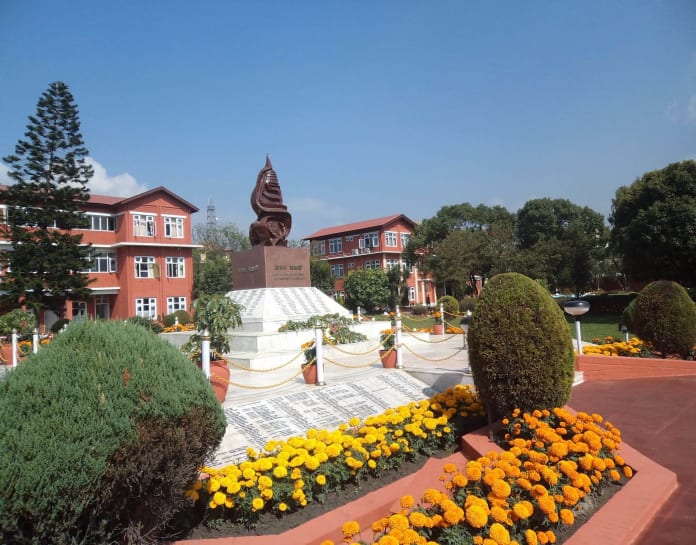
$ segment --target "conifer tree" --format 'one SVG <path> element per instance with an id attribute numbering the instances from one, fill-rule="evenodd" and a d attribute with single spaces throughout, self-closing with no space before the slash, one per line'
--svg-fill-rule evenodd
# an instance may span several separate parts
<path id="1" fill-rule="evenodd" d="M 23 304 L 34 310 L 50 309 L 61 316 L 66 297 L 74 300 L 85 300 L 89 294 L 87 274 L 81 271 L 86 270 L 90 247 L 82 244 L 82 234 L 74 234 L 73 229 L 89 227 L 88 218 L 81 213 L 82 205 L 90 198 L 87 184 L 94 170 L 84 161 L 88 153 L 81 136 L 78 109 L 66 83 L 53 81 L 39 99 L 36 114 L 29 117 L 25 139 L 20 139 L 16 145 L 14 154 L 3 158 L 10 168 L 9 177 L 14 182 L 0 191 L 0 200 L 7 205 L 7 223 L 11 249 L 3 253 L 2 260 L 5 270 L 2 286 L 3 300 L 13 305 Z"/>

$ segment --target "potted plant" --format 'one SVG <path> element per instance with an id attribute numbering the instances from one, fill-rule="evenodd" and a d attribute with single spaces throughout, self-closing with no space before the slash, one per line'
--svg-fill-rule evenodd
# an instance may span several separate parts
<path id="1" fill-rule="evenodd" d="M 13 331 L 17 333 L 18 342 L 24 339 L 31 339 L 34 330 L 38 323 L 36 317 L 32 312 L 18 308 L 0 316 L 0 333 L 3 337 L 2 350 L 0 354 L 0 358 L 4 364 L 12 364 L 12 358 L 11 337 Z M 18 357 L 25 356 L 18 348 Z"/>
<path id="2" fill-rule="evenodd" d="M 436 311 L 432 314 L 435 321 L 434 325 L 432 327 L 432 334 L 437 335 L 444 335 L 444 326 L 442 313 L 440 311 Z"/>
<path id="3" fill-rule="evenodd" d="M 380 331 L 380 341 L 382 348 L 379 352 L 383 367 L 388 368 L 395 368 L 396 364 L 397 356 L 395 342 L 395 331 L 391 328 Z"/>
<path id="4" fill-rule="evenodd" d="M 301 348 L 304 353 L 304 362 L 301 366 L 303 377 L 307 384 L 316 384 L 317 380 L 316 349 L 315 340 L 313 339 L 302 344 Z"/>
<path id="5" fill-rule="evenodd" d="M 230 329 L 238 327 L 242 324 L 241 317 L 241 307 L 223 294 L 214 294 L 210 295 L 203 295 L 193 302 L 194 320 L 196 331 L 181 348 L 195 364 L 201 367 L 201 345 L 203 338 L 203 334 L 207 331 L 210 341 L 211 382 L 220 402 L 224 400 L 229 384 L 229 369 L 222 355 L 230 351 Z"/>

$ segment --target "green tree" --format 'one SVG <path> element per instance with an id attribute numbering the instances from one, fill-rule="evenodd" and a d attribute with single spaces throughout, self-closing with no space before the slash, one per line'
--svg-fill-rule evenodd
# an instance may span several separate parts
<path id="1" fill-rule="evenodd" d="M 36 114 L 29 117 L 25 141 L 20 139 L 16 145 L 14 154 L 3 158 L 10 168 L 9 176 L 13 183 L 0 193 L 0 197 L 8 206 L 8 220 L 11 251 L 3 253 L 2 260 L 7 272 L 3 280 L 3 298 L 15 305 L 22 303 L 36 311 L 46 307 L 61 315 L 66 295 L 75 300 L 87 298 L 89 278 L 84 272 L 91 248 L 82 244 L 82 234 L 73 234 L 72 230 L 89 226 L 88 218 L 80 211 L 89 198 L 87 184 L 94 172 L 85 160 L 88 154 L 81 135 L 78 109 L 67 85 L 61 82 L 52 82 L 39 99 Z"/>
<path id="2" fill-rule="evenodd" d="M 487 277 L 510 270 L 510 264 L 516 261 L 517 248 L 516 241 L 515 215 L 501 206 L 490 207 L 482 204 L 475 207 L 468 203 L 443 206 L 433 218 L 426 219 L 417 226 L 405 250 L 405 255 L 408 260 L 419 265 L 424 272 L 432 273 L 437 283 L 444 286 L 445 292 L 461 296 L 472 289 L 471 280 L 473 275 Z"/>
<path id="3" fill-rule="evenodd" d="M 193 256 L 194 279 L 193 286 L 193 298 L 196 299 L 205 295 L 224 294 L 233 289 L 232 266 L 234 253 L 251 248 L 248 237 L 233 223 L 220 224 L 214 223 L 208 224 L 197 224 L 193 229 L 194 241 L 203 245 L 204 249 L 194 249 Z"/>
<path id="4" fill-rule="evenodd" d="M 327 295 L 331 295 L 333 293 L 334 285 L 334 280 L 331 274 L 330 266 L 328 261 L 310 257 L 310 276 L 311 286 L 317 288 Z"/>
<path id="5" fill-rule="evenodd" d="M 368 312 L 372 312 L 377 307 L 383 307 L 388 304 L 390 294 L 389 287 L 389 283 L 386 272 L 380 269 L 368 269 L 364 270 L 355 270 L 350 272 L 345 281 L 345 289 L 349 307 L 355 309 L 359 306 Z"/>
<path id="6" fill-rule="evenodd" d="M 687 160 L 671 164 L 660 170 L 648 172 L 628 186 L 623 186 L 618 189 L 612 202 L 612 212 L 609 218 L 611 226 L 611 247 L 622 260 L 623 272 L 634 278 L 646 281 L 664 279 L 673 280 L 689 287 L 696 286 L 696 161 Z"/>
<path id="7" fill-rule="evenodd" d="M 521 271 L 528 276 L 541 280 L 552 289 L 570 288 L 579 294 L 589 287 L 597 264 L 604 259 L 608 232 L 602 215 L 587 207 L 580 207 L 565 199 L 554 199 L 542 198 L 528 201 L 518 212 L 517 217 L 518 238 L 520 247 L 525 256 L 521 263 L 530 268 Z"/>
<path id="8" fill-rule="evenodd" d="M 388 304 L 393 310 L 397 305 L 404 306 L 408 304 L 407 295 L 408 295 L 404 288 L 407 286 L 407 281 L 411 274 L 408 266 L 392 266 L 386 272 L 390 294 Z"/>

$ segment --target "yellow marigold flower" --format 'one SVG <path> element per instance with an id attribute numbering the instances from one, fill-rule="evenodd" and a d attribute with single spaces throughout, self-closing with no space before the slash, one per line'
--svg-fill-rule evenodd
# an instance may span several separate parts
<path id="1" fill-rule="evenodd" d="M 486 511 L 479 505 L 470 505 L 466 510 L 466 519 L 468 524 L 474 528 L 482 528 L 487 525 L 488 521 L 488 515 Z"/>
<path id="2" fill-rule="evenodd" d="M 490 515 L 496 522 L 503 523 L 508 519 L 508 511 L 500 506 L 493 506 L 490 510 Z"/>
<path id="3" fill-rule="evenodd" d="M 224 493 L 217 491 L 213 496 L 212 500 L 218 505 L 224 505 L 226 499 L 226 495 Z"/>
<path id="4" fill-rule="evenodd" d="M 497 545 L 509 545 L 511 540 L 510 539 L 510 535 L 507 529 L 500 523 L 497 522 L 492 524 L 489 530 L 489 535 L 494 541 Z"/>
<path id="5" fill-rule="evenodd" d="M 576 488 L 568 485 L 564 485 L 562 489 L 564 500 L 565 505 L 576 505 L 580 499 L 581 495 L 580 491 Z"/>
<path id="6" fill-rule="evenodd" d="M 532 503 L 526 500 L 524 500 L 519 502 L 513 506 L 513 512 L 520 520 L 525 520 L 533 515 L 534 509 Z"/>
<path id="7" fill-rule="evenodd" d="M 256 475 L 256 471 L 253 468 L 249 467 L 245 469 L 244 469 L 242 473 L 242 476 L 247 480 L 253 479 Z"/>
<path id="8" fill-rule="evenodd" d="M 343 534 L 346 538 L 350 538 L 360 532 L 360 527 L 358 522 L 354 521 L 348 521 L 342 525 L 341 529 Z"/>
<path id="9" fill-rule="evenodd" d="M 532 487 L 531 492 L 532 496 L 535 498 L 548 495 L 548 490 L 544 486 L 540 484 L 537 484 Z"/>
<path id="10" fill-rule="evenodd" d="M 361 421 L 359 417 L 353 417 L 348 421 L 348 425 L 351 427 L 357 427 L 360 423 Z"/>
<path id="11" fill-rule="evenodd" d="M 382 518 L 372 523 L 371 528 L 372 532 L 376 534 L 378 534 L 384 532 L 388 526 L 388 519 L 386 518 Z"/>
<path id="12" fill-rule="evenodd" d="M 285 502 L 281 502 L 278 506 L 279 511 L 284 512 L 285 512 L 288 510 L 288 506 Z"/>
<path id="13" fill-rule="evenodd" d="M 464 511 L 460 507 L 456 506 L 452 506 L 444 512 L 443 517 L 446 522 L 450 525 L 456 525 L 463 521 L 465 517 Z"/>
<path id="14" fill-rule="evenodd" d="M 526 545 L 538 545 L 538 541 L 536 532 L 535 531 L 531 529 L 527 529 L 524 534 Z"/>
<path id="15" fill-rule="evenodd" d="M 443 470 L 445 473 L 449 474 L 453 473 L 457 471 L 457 468 L 456 464 L 452 463 L 448 463 L 444 465 Z"/>
<path id="16" fill-rule="evenodd" d="M 511 493 L 511 488 L 509 484 L 505 480 L 501 479 L 496 479 L 491 486 L 491 490 L 494 495 L 499 498 L 507 498 Z"/>
<path id="17" fill-rule="evenodd" d="M 256 511 L 263 509 L 265 503 L 263 499 L 259 497 L 252 499 L 252 508 L 255 512 Z"/>
<path id="18" fill-rule="evenodd" d="M 561 509 L 559 514 L 561 522 L 562 522 L 567 525 L 572 525 L 574 522 L 574 515 L 572 511 L 568 509 L 564 508 L 565 509 Z"/>
<path id="19" fill-rule="evenodd" d="M 398 539 L 390 535 L 384 535 L 377 541 L 377 545 L 401 545 Z"/>
<path id="20" fill-rule="evenodd" d="M 422 497 L 424 502 L 432 504 L 438 504 L 442 495 L 441 491 L 431 488 L 427 488 L 424 492 Z"/>
<path id="21" fill-rule="evenodd" d="M 475 461 L 468 461 L 465 467 L 467 479 L 471 481 L 476 481 L 481 479 L 482 473 L 482 468 L 481 464 Z"/>
<path id="22" fill-rule="evenodd" d="M 221 485 L 219 480 L 215 478 L 212 478 L 208 480 L 207 491 L 210 493 L 216 492 L 219 489 Z"/>
<path id="23" fill-rule="evenodd" d="M 279 465 L 280 466 L 276 466 L 273 470 L 273 476 L 277 479 L 281 479 L 287 476 L 287 468 Z"/>
<path id="24" fill-rule="evenodd" d="M 320 486 L 324 486 L 326 484 L 327 480 L 325 475 L 321 474 L 318 474 L 315 479 L 316 483 Z"/>
<path id="25" fill-rule="evenodd" d="M 532 483 L 527 479 L 522 477 L 522 478 L 517 479 L 516 484 L 521 488 L 525 490 L 531 490 L 532 488 Z"/>
<path id="26" fill-rule="evenodd" d="M 537 499 L 537 502 L 541 511 L 546 514 L 554 513 L 556 509 L 556 505 L 554 499 L 547 495 L 543 496 L 539 496 Z"/>
<path id="27" fill-rule="evenodd" d="M 272 479 L 266 475 L 262 475 L 258 480 L 258 484 L 259 488 L 268 488 L 272 487 L 273 483 Z"/>
<path id="28" fill-rule="evenodd" d="M 615 463 L 620 466 L 622 466 L 626 463 L 625 462 L 622 456 L 618 454 L 615 454 L 613 458 Z"/>
<path id="29" fill-rule="evenodd" d="M 409 522 L 407 517 L 399 513 L 388 516 L 389 526 L 392 530 L 397 529 L 407 529 L 409 526 Z"/>
<path id="30" fill-rule="evenodd" d="M 412 527 L 418 528 L 427 527 L 429 519 L 425 514 L 419 511 L 412 511 L 408 516 L 409 521 Z"/>
<path id="31" fill-rule="evenodd" d="M 482 536 L 474 536 L 473 539 L 473 544 L 476 545 L 483 545 L 484 539 Z"/>
<path id="32" fill-rule="evenodd" d="M 468 484 L 468 480 L 465 476 L 460 473 L 457 473 L 452 479 L 452 483 L 456 486 L 460 488 L 464 488 Z"/>
<path id="33" fill-rule="evenodd" d="M 409 495 L 405 495 L 401 497 L 400 502 L 400 506 L 404 509 L 408 509 L 414 506 L 415 504 L 415 499 L 413 496 Z"/>
<path id="34" fill-rule="evenodd" d="M 633 471 L 631 467 L 627 465 L 624 465 L 623 468 L 623 473 L 626 478 L 631 478 L 633 475 Z"/>
<path id="35" fill-rule="evenodd" d="M 267 501 L 273 498 L 273 492 L 272 488 L 266 488 L 260 492 L 261 497 L 265 500 Z"/>

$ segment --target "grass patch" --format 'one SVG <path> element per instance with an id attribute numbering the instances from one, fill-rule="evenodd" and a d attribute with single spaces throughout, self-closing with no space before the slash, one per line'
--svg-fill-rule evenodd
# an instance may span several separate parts
<path id="1" fill-rule="evenodd" d="M 591 310 L 585 315 L 581 317 L 581 335 L 582 341 L 592 343 L 593 339 L 599 338 L 602 339 L 608 336 L 619 337 L 623 336 L 619 328 L 621 321 L 621 314 L 593 314 Z M 566 319 L 569 325 L 572 338 L 575 339 L 576 335 L 574 319 L 570 316 L 566 314 Z"/>

